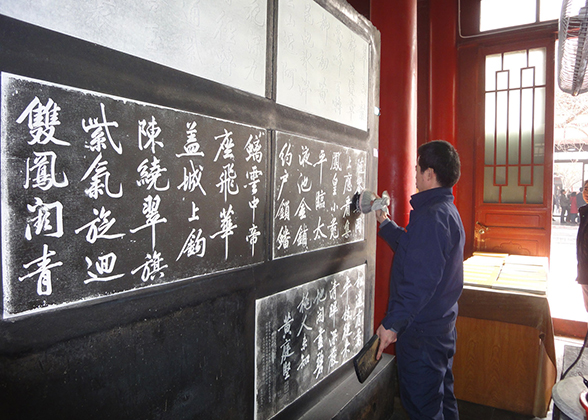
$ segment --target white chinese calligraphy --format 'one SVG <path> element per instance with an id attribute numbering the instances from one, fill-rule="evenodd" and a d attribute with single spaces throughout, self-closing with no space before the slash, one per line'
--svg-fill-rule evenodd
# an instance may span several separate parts
<path id="1" fill-rule="evenodd" d="M 5 224 L 4 231 L 11 239 L 3 258 L 8 292 L 12 297 L 3 308 L 7 316 L 119 293 L 153 284 L 161 284 L 263 262 L 267 257 L 268 230 L 267 203 L 268 143 L 266 130 L 206 116 L 33 80 L 3 73 L 2 110 L 3 192 L 3 210 L 16 217 L 14 224 Z"/>
<path id="2" fill-rule="evenodd" d="M 28 220 L 25 232 L 25 238 L 29 241 L 33 239 L 33 233 L 37 236 L 42 235 L 60 238 L 63 234 L 63 206 L 60 202 L 48 203 L 44 203 L 41 198 L 35 196 L 34 201 L 35 201 L 34 205 L 27 205 L 27 209 L 31 214 L 36 212 L 36 216 L 29 219 Z"/>
<path id="3" fill-rule="evenodd" d="M 29 187 L 36 188 L 46 191 L 53 187 L 64 188 L 70 184 L 65 173 L 62 174 L 62 181 L 57 181 L 55 171 L 57 155 L 51 151 L 46 152 L 32 152 L 35 156 L 31 166 L 30 158 L 27 158 L 26 165 L 26 173 L 27 177 L 23 188 L 28 189 Z M 31 177 L 31 173 L 36 173 L 35 177 Z"/>
<path id="4" fill-rule="evenodd" d="M 19 278 L 21 282 L 28 278 L 38 276 L 37 287 L 37 295 L 51 295 L 53 290 L 52 283 L 52 269 L 63 265 L 62 261 L 52 262 L 51 258 L 56 255 L 56 251 L 50 251 L 47 244 L 43 244 L 43 255 L 36 259 L 27 263 L 23 264 L 23 268 L 28 269 L 33 265 L 37 265 L 37 269 Z"/>
<path id="5" fill-rule="evenodd" d="M 365 186 L 366 168 L 366 152 L 284 133 L 278 132 L 276 148 L 277 158 L 274 177 L 273 253 L 276 258 L 288 256 L 363 239 L 363 231 L 364 216 L 359 212 L 352 212 L 353 197 L 361 191 L 356 188 Z M 294 206 L 292 209 L 294 218 L 290 217 L 290 202 Z M 288 180 L 295 180 L 294 184 Z M 352 169 L 357 164 L 356 170 Z"/>
<path id="6" fill-rule="evenodd" d="M 345 363 L 363 347 L 364 329 L 365 264 L 274 294 L 256 301 L 256 386 L 260 392 L 272 392 L 280 395 L 282 400 L 287 404 L 312 387 Z"/>
<path id="7" fill-rule="evenodd" d="M 49 143 L 62 146 L 69 146 L 70 143 L 54 137 L 56 126 L 61 124 L 58 113 L 61 109 L 50 97 L 44 106 L 37 96 L 29 104 L 20 116 L 17 118 L 16 123 L 20 124 L 27 118 L 30 133 L 33 139 L 27 143 L 31 145 L 37 144 L 46 145 Z"/>
<path id="8" fill-rule="evenodd" d="M 116 143 L 113 141 L 110 131 L 110 127 L 118 127 L 118 123 L 116 121 L 108 122 L 106 119 L 104 103 L 100 103 L 102 121 L 100 122 L 98 118 L 88 118 L 88 123 L 84 118 L 82 121 L 82 127 L 86 133 L 92 132 L 91 136 L 92 138 L 90 142 L 85 147 L 95 152 L 99 152 L 106 148 L 106 138 L 107 138 L 112 148 L 120 155 L 122 154 L 122 146 L 120 142 Z"/>

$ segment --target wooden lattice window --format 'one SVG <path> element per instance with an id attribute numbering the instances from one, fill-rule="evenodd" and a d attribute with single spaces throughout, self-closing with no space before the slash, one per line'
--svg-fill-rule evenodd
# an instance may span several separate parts
<path id="1" fill-rule="evenodd" d="M 546 48 L 535 48 L 487 55 L 485 59 L 485 130 L 484 167 L 484 203 L 543 204 L 545 138 L 546 68 Z"/>

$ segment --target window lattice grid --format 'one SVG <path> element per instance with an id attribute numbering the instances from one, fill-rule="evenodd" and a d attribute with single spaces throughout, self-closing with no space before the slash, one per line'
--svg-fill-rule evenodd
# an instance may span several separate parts
<path id="1" fill-rule="evenodd" d="M 543 171 L 545 143 L 545 98 L 546 94 L 545 59 L 545 48 L 539 48 L 489 55 L 486 58 L 485 100 L 484 203 L 540 204 L 543 202 Z"/>

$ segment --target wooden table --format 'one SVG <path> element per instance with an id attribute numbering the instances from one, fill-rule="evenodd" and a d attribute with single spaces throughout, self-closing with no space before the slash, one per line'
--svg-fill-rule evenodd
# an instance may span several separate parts
<path id="1" fill-rule="evenodd" d="M 466 285 L 459 302 L 459 316 L 457 322 L 457 350 L 454 359 L 455 393 L 458 399 L 532 416 L 545 417 L 549 408 L 552 388 L 556 381 L 556 360 L 553 328 L 549 306 L 546 295 L 540 292 L 534 284 L 532 294 L 522 290 L 520 283 L 513 290 L 503 287 L 497 288 Z"/>

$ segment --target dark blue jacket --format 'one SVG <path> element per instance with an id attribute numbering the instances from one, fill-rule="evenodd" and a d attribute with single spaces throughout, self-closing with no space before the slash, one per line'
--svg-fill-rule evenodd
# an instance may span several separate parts
<path id="1" fill-rule="evenodd" d="M 408 328 L 425 334 L 434 334 L 446 332 L 447 328 L 451 328 L 457 316 L 458 307 L 457 302 L 463 290 L 463 252 L 465 240 L 464 228 L 459 214 L 453 202 L 454 198 L 450 188 L 435 188 L 415 194 L 411 198 L 412 209 L 406 231 L 391 221 L 385 221 L 380 226 L 379 234 L 391 247 L 395 252 L 390 282 L 390 294 L 388 311 L 381 324 L 387 329 L 392 329 L 400 335 Z"/>

